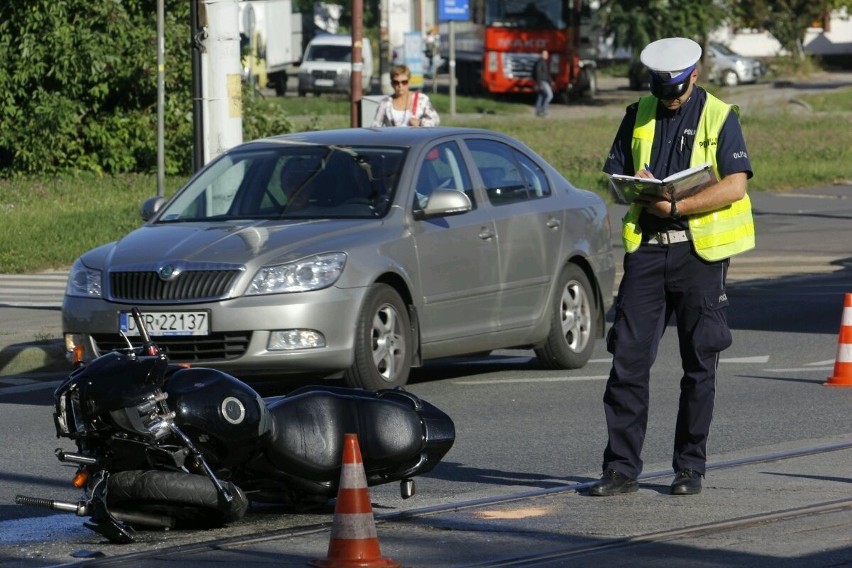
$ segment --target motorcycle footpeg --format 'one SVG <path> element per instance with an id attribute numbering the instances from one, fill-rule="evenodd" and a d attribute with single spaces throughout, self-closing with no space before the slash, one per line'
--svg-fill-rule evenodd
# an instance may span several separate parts
<path id="1" fill-rule="evenodd" d="M 413 496 L 415 493 L 416 488 L 414 479 L 408 478 L 400 481 L 400 495 L 402 499 L 407 499 Z"/>
<path id="2" fill-rule="evenodd" d="M 110 518 L 94 522 L 85 522 L 84 526 L 108 539 L 111 542 L 117 544 L 129 544 L 135 542 L 134 532 L 130 528 L 125 526 Z"/>

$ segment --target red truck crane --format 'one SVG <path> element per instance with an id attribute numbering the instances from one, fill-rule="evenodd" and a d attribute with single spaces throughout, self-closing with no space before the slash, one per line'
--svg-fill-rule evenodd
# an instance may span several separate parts
<path id="1" fill-rule="evenodd" d="M 490 93 L 494 94 L 533 93 L 536 88 L 532 75 L 534 64 L 544 48 L 550 53 L 550 68 L 554 83 L 554 92 L 557 97 L 593 97 L 596 90 L 596 66 L 594 60 L 582 56 L 591 49 L 588 30 L 591 11 L 586 0 L 470 0 L 471 21 L 454 22 L 456 73 L 459 94 Z M 442 56 L 447 59 L 448 34 L 446 23 L 442 28 Z"/>

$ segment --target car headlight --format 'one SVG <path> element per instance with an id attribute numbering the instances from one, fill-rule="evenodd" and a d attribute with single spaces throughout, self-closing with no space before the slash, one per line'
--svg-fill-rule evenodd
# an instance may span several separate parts
<path id="1" fill-rule="evenodd" d="M 78 260 L 72 267 L 69 276 L 66 288 L 66 295 L 71 296 L 95 298 L 102 298 L 102 272 L 98 270 L 90 269 L 84 265 Z"/>
<path id="2" fill-rule="evenodd" d="M 323 289 L 332 285 L 336 282 L 342 273 L 346 260 L 346 254 L 341 252 L 317 255 L 286 264 L 261 268 L 253 278 L 247 290 L 245 295 L 256 295 L 307 291 Z"/>

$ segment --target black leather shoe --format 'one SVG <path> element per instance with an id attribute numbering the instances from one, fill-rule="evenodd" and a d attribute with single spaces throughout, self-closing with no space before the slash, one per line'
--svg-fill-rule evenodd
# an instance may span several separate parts
<path id="1" fill-rule="evenodd" d="M 603 474 L 601 479 L 590 487 L 589 494 L 593 496 L 609 496 L 630 493 L 638 491 L 638 482 L 612 469 L 608 469 Z"/>
<path id="2" fill-rule="evenodd" d="M 672 484 L 670 493 L 673 495 L 692 495 L 700 493 L 702 488 L 702 474 L 690 469 L 684 469 L 677 472 L 676 476 Z"/>

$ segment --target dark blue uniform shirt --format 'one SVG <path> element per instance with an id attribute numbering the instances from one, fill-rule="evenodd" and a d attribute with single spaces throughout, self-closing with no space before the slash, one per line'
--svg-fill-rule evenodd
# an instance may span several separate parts
<path id="1" fill-rule="evenodd" d="M 695 86 L 689 99 L 678 109 L 671 111 L 658 104 L 656 118 L 656 129 L 651 154 L 650 170 L 655 177 L 660 179 L 689 168 L 698 122 L 707 97 L 705 89 Z M 745 171 L 750 179 L 753 174 L 744 139 L 736 113 L 730 112 L 719 136 L 717 151 L 717 161 L 721 177 Z M 638 102 L 628 106 L 602 171 L 608 174 L 634 175 L 637 171 L 644 168 L 644 164 L 633 164 L 631 145 L 634 126 L 638 108 Z M 686 220 L 662 219 L 643 210 L 638 223 L 645 234 L 665 230 L 688 228 Z"/>

